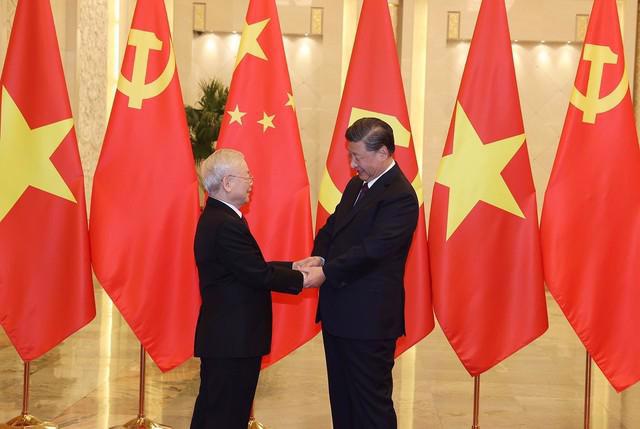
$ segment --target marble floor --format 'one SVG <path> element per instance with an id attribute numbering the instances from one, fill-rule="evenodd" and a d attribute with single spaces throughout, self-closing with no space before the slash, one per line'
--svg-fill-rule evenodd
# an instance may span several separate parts
<path id="1" fill-rule="evenodd" d="M 31 414 L 54 421 L 62 428 L 104 429 L 125 422 L 136 415 L 138 403 L 139 347 L 131 332 L 102 290 L 96 287 L 98 315 L 92 323 L 40 359 L 32 363 Z M 484 429 L 582 429 L 583 408 L 584 350 L 553 300 L 549 299 L 550 329 L 543 337 L 482 376 L 480 426 Z M 436 328 L 428 337 L 397 360 L 394 370 L 394 397 L 400 429 L 467 429 L 471 427 L 473 382 L 458 361 L 440 330 Z M 261 374 L 255 405 L 255 416 L 270 429 L 326 429 L 331 427 L 321 338 L 316 338 Z M 179 429 L 187 428 L 198 386 L 198 361 L 194 359 L 164 375 L 150 362 L 147 367 L 146 414 L 157 421 Z M 607 383 L 594 366 L 592 429 L 640 429 L 640 384 L 618 395 Z M 22 377 L 23 365 L 0 328 L 0 421 L 5 421 L 18 414 L 21 408 Z"/>

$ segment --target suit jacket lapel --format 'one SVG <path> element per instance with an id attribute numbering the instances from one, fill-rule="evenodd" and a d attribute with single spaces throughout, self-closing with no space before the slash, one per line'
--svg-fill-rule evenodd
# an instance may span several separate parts
<path id="1" fill-rule="evenodd" d="M 383 194 L 386 189 L 395 178 L 400 171 L 397 162 L 388 172 L 378 179 L 364 197 L 362 201 L 353 206 L 363 181 L 358 181 L 358 186 L 354 186 L 355 194 L 352 189 L 348 196 L 345 189 L 345 202 L 349 202 L 351 205 L 346 205 L 346 209 L 336 214 L 336 226 L 334 231 L 334 235 L 348 225 L 361 210 L 375 203 Z"/>
<path id="2" fill-rule="evenodd" d="M 207 206 L 221 211 L 227 216 L 234 220 L 239 221 L 245 228 L 249 229 L 248 224 L 244 216 L 242 218 L 238 216 L 236 212 L 231 208 L 222 202 L 214 198 L 209 197 L 207 201 Z"/>
<path id="3" fill-rule="evenodd" d="M 336 224 L 334 230 L 334 235 L 339 230 L 343 228 L 346 222 L 351 219 L 351 217 L 355 209 L 353 207 L 362 184 L 362 180 L 357 179 L 347 185 L 342 198 L 343 202 L 339 207 L 339 209 L 336 213 Z"/>

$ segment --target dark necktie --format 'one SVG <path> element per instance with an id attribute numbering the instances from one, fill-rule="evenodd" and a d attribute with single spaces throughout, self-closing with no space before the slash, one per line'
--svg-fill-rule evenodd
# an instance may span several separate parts
<path id="1" fill-rule="evenodd" d="M 362 199 L 365 197 L 369 189 L 368 183 L 364 181 L 358 195 L 354 204 L 354 206 Z"/>

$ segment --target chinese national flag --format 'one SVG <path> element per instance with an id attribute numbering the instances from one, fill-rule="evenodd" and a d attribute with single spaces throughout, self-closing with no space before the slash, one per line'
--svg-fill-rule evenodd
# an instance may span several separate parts
<path id="1" fill-rule="evenodd" d="M 84 181 L 60 55 L 49 0 L 22 0 L 18 2 L 1 81 L 0 134 L 0 322 L 23 361 L 36 359 L 92 320 L 95 315 L 84 190 Z"/>
<path id="2" fill-rule="evenodd" d="M 138 0 L 132 23 L 112 111 L 94 179 L 90 221 L 91 247 L 95 274 L 146 350 L 162 371 L 172 369 L 193 355 L 194 336 L 200 301 L 193 247 L 193 242 L 199 209 L 197 181 L 171 39 L 163 0 Z"/>
<path id="3" fill-rule="evenodd" d="M 442 158 L 436 175 L 429 227 L 429 244 L 433 285 L 434 308 L 438 322 L 464 366 L 471 375 L 476 376 L 492 367 L 541 335 L 548 327 L 539 238 L 535 191 L 532 179 L 514 68 L 504 0 L 484 0 L 481 5 Z"/>
<path id="4" fill-rule="evenodd" d="M 255 179 L 249 204 L 243 208 L 252 232 L 267 260 L 299 260 L 309 255 L 312 247 L 312 231 L 309 186 L 300 139 L 294 103 L 275 0 L 250 0 L 226 106 L 225 118 L 222 123 L 217 148 L 232 148 L 242 152 Z M 273 364 L 315 336 L 320 328 L 314 323 L 317 300 L 317 290 L 305 290 L 298 296 L 273 293 L 273 331 L 271 353 L 263 358 L 263 367 Z"/>
<path id="5" fill-rule="evenodd" d="M 640 380 L 640 244 L 640 155 L 615 0 L 595 0 L 586 36 L 573 91 L 550 180 L 545 196 L 541 227 L 545 274 L 549 289 L 590 354 L 615 389 L 620 391 Z"/>
<path id="6" fill-rule="evenodd" d="M 409 121 L 395 41 L 386 0 L 364 0 L 357 30 L 346 81 L 320 190 L 317 218 L 318 229 L 324 224 L 337 205 L 341 197 L 341 191 L 354 174 L 350 167 L 345 136 L 346 129 L 358 119 L 365 117 L 376 117 L 388 123 L 393 129 L 396 148 L 394 158 L 415 189 L 420 204 L 419 219 L 407 260 L 405 272 L 405 323 L 406 335 L 397 340 L 396 357 L 426 336 L 433 328 L 434 324 L 431 300 L 428 254 L 423 203 L 423 194 Z"/>

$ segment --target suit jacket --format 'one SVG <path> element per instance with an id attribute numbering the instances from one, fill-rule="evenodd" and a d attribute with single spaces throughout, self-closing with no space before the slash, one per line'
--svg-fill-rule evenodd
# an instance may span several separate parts
<path id="1" fill-rule="evenodd" d="M 394 339 L 404 334 L 404 273 L 407 256 L 417 223 L 419 204 L 414 190 L 397 164 L 376 181 L 364 196 L 353 206 L 363 182 L 356 176 L 349 181 L 338 205 L 316 237 L 312 254 L 325 258 L 324 272 L 327 279 L 320 289 L 317 320 L 322 322 L 324 330 L 336 336 L 358 339 Z"/>
<path id="2" fill-rule="evenodd" d="M 246 223 L 232 209 L 216 199 L 209 198 L 197 226 L 194 248 L 196 261 L 198 268 L 202 301 L 195 336 L 195 355 L 199 357 L 254 357 L 270 353 L 272 325 L 271 291 L 297 294 L 302 290 L 303 274 L 286 267 L 286 263 L 266 262 Z"/>

